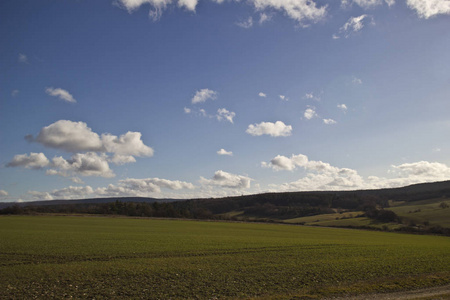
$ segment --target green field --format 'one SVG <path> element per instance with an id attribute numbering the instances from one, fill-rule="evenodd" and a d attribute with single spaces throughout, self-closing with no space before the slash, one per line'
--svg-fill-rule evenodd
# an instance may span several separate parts
<path id="1" fill-rule="evenodd" d="M 406 290 L 450 283 L 450 241 L 449 237 L 413 235 L 355 230 L 285 225 L 119 218 L 92 217 L 9 216 L 0 218 L 0 299 L 61 298 L 130 298 L 177 299 L 196 298 L 200 299 L 223 298 L 283 298 L 300 297 L 319 298 L 325 296 Z"/>

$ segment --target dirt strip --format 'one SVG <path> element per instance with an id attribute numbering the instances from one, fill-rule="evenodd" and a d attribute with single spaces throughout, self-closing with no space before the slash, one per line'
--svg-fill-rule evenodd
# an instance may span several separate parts
<path id="1" fill-rule="evenodd" d="M 444 286 L 436 287 L 402 292 L 388 293 L 371 294 L 354 296 L 344 297 L 329 298 L 327 299 L 340 300 L 395 300 L 408 300 L 412 299 L 421 300 L 436 300 L 441 299 L 445 300 L 450 299 L 450 285 L 446 285 Z"/>

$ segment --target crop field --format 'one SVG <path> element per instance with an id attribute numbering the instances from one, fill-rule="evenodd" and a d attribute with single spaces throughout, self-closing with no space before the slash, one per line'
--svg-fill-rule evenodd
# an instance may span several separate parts
<path id="1" fill-rule="evenodd" d="M 446 237 L 402 234 L 356 230 L 286 225 L 121 218 L 91 217 L 21 216 L 0 217 L 0 299 L 58 298 L 143 298 L 148 299 L 277 298 L 317 298 L 341 295 L 390 292 L 450 284 L 450 239 Z"/>

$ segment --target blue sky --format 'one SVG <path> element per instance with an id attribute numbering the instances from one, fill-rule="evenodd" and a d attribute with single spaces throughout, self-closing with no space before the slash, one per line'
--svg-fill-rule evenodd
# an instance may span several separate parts
<path id="1" fill-rule="evenodd" d="M 19 201 L 127 196 L 185 198 L 236 195 L 273 191 L 344 190 L 390 187 L 450 179 L 450 0 L 357 0 L 327 1 L 285 0 L 213 1 L 183 0 L 101 0 L 97 1 L 7 0 L 0 3 L 0 201 Z"/>

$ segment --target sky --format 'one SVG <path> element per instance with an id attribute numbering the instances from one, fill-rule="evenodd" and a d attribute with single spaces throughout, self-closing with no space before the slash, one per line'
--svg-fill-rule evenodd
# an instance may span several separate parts
<path id="1" fill-rule="evenodd" d="M 140 0 L 2 0 L 0 4 L 0 202 L 15 202 L 41 200 L 136 196 L 163 198 L 217 197 L 268 192 L 370 189 L 404 186 L 417 183 L 450 180 L 450 0 Z"/>

